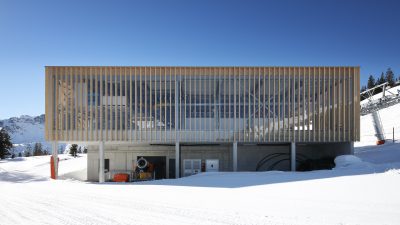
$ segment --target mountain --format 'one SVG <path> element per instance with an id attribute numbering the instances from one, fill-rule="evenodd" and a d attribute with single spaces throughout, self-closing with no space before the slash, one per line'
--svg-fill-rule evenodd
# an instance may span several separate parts
<path id="1" fill-rule="evenodd" d="M 8 132 L 12 140 L 14 147 L 14 153 L 17 154 L 26 150 L 26 146 L 29 144 L 33 147 L 35 143 L 41 143 L 44 150 L 51 152 L 51 143 L 45 141 L 45 126 L 44 128 L 45 120 L 45 116 L 44 114 L 34 117 L 26 115 L 23 115 L 19 117 L 12 117 L 8 119 L 0 120 L 0 126 Z"/>

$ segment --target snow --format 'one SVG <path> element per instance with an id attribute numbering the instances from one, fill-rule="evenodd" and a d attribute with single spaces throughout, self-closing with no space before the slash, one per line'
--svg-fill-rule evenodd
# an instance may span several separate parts
<path id="1" fill-rule="evenodd" d="M 397 86 L 390 88 L 386 90 L 385 95 L 394 95 L 398 94 L 400 90 L 400 86 Z M 376 100 L 382 97 L 383 95 L 383 93 L 381 92 L 376 94 L 371 97 L 371 100 Z M 369 102 L 369 99 L 368 98 L 363 100 L 359 103 L 362 105 L 363 105 Z"/>
<path id="2" fill-rule="evenodd" d="M 351 155 L 342 155 L 337 157 L 336 157 L 334 161 L 336 169 L 337 168 L 342 168 L 355 167 L 360 166 L 363 162 L 359 157 Z"/>
<path id="3" fill-rule="evenodd" d="M 49 180 L 49 156 L 8 159 L 0 162 L 0 225 L 19 224 L 400 224 L 400 193 L 397 189 L 400 185 L 400 143 L 380 146 L 368 146 L 356 148 L 356 156 L 341 156 L 337 158 L 335 169 L 306 172 L 238 172 L 204 173 L 179 179 L 164 180 L 127 184 L 108 183 L 104 184 L 84 182 L 85 177 L 86 155 L 80 155 L 76 158 L 66 155 L 60 155 L 60 180 Z"/>
<path id="4" fill-rule="evenodd" d="M 0 161 L 0 181 L 8 181 L 12 182 L 16 179 L 20 182 L 26 183 L 32 181 L 44 181 L 48 179 L 50 172 L 50 156 L 35 156 L 31 157 L 19 157 L 12 159 L 8 159 Z M 86 162 L 87 160 L 86 155 L 80 155 L 76 158 L 68 155 L 59 155 L 60 165 L 59 170 L 59 174 L 61 178 L 69 179 L 86 180 Z"/>
<path id="5" fill-rule="evenodd" d="M 394 130 L 395 140 L 400 139 L 400 104 L 396 104 L 387 108 L 385 108 L 379 111 L 380 116 L 383 128 L 384 135 L 387 142 L 392 142 L 393 136 L 393 128 Z M 375 136 L 375 132 L 372 121 L 372 114 L 368 114 L 360 117 L 360 129 L 361 131 L 360 142 L 355 143 L 355 146 L 361 146 L 374 145 L 377 139 Z M 397 93 L 397 90 L 400 90 L 400 86 L 397 86 L 388 90 L 394 93 Z M 375 95 L 374 94 L 373 99 L 376 99 L 383 94 L 379 93 Z M 366 99 L 362 102 L 367 101 Z"/>

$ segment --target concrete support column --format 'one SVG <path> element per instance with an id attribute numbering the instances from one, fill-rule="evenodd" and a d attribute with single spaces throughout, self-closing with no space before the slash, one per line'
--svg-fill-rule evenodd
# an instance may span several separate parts
<path id="1" fill-rule="evenodd" d="M 291 142 L 291 171 L 296 171 L 296 144 L 295 142 Z"/>
<path id="2" fill-rule="evenodd" d="M 175 147 L 175 179 L 180 178 L 180 143 L 178 142 L 176 142 Z"/>
<path id="3" fill-rule="evenodd" d="M 233 167 L 233 171 L 237 171 L 237 160 L 238 162 L 237 155 L 237 142 L 233 142 L 233 148 L 232 153 L 233 157 L 232 158 L 233 162 L 232 163 Z"/>
<path id="4" fill-rule="evenodd" d="M 105 181 L 105 176 L 104 169 L 105 171 L 104 158 L 104 143 L 102 140 L 99 144 L 99 183 L 104 183 Z"/>
<path id="5" fill-rule="evenodd" d="M 59 142 L 55 141 L 53 142 L 52 143 L 52 153 L 54 168 L 55 175 L 55 179 L 58 179 L 58 143 Z"/>
<path id="6" fill-rule="evenodd" d="M 350 154 L 353 155 L 354 155 L 354 142 L 350 142 L 349 145 L 350 143 Z"/>

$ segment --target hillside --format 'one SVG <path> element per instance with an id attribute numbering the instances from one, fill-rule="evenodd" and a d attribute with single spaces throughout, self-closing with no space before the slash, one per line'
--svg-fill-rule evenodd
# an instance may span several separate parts
<path id="1" fill-rule="evenodd" d="M 381 109 L 379 112 L 383 127 L 384 133 L 385 133 L 385 137 L 388 142 L 392 142 L 392 133 L 394 127 L 395 140 L 400 139 L 400 104 L 396 104 L 387 108 Z M 377 139 L 375 136 L 375 131 L 373 125 L 372 114 L 368 114 L 364 116 L 361 116 L 360 121 L 360 142 L 355 143 L 355 146 L 374 145 Z M 400 86 L 397 86 L 388 90 L 389 92 L 396 93 L 400 90 Z M 381 97 L 383 93 L 379 93 L 371 97 L 373 99 L 377 99 Z M 366 104 L 368 100 L 363 100 L 360 104 Z"/>
<path id="2" fill-rule="evenodd" d="M 14 145 L 14 153 L 17 154 L 26 150 L 26 146 L 29 144 L 33 146 L 36 143 L 41 143 L 45 150 L 51 151 L 51 144 L 45 141 L 44 133 L 45 133 L 44 127 L 45 121 L 45 115 L 44 114 L 34 117 L 25 115 L 18 117 L 13 117 L 8 119 L 0 120 L 0 126 L 7 130 L 10 135 L 12 142 Z"/>

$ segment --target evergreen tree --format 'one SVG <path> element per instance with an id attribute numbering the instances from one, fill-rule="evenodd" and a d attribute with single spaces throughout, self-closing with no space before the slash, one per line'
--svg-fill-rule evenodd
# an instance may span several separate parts
<path id="1" fill-rule="evenodd" d="M 12 159 L 16 158 L 15 157 L 15 149 L 13 148 L 11 148 L 10 153 Z"/>
<path id="2" fill-rule="evenodd" d="M 69 150 L 70 154 L 71 155 L 75 157 L 76 157 L 78 148 L 78 145 L 77 144 L 73 144 L 71 145 Z"/>
<path id="3" fill-rule="evenodd" d="M 394 75 L 393 70 L 392 72 L 391 68 L 388 68 L 385 75 L 385 78 L 388 83 L 390 87 L 394 87 L 395 86 Z"/>
<path id="4" fill-rule="evenodd" d="M 10 154 L 10 152 L 9 150 L 13 147 L 10 136 L 9 136 L 8 132 L 4 129 L 0 129 L 0 159 L 4 159 L 6 156 Z"/>
<path id="5" fill-rule="evenodd" d="M 26 147 L 26 150 L 24 152 L 24 156 L 26 157 L 30 157 L 32 152 L 32 147 L 29 143 Z"/>
<path id="6" fill-rule="evenodd" d="M 374 75 L 370 75 L 368 79 L 367 86 L 368 90 L 369 89 L 373 88 L 376 84 L 375 79 L 373 76 Z"/>
<path id="7" fill-rule="evenodd" d="M 386 81 L 383 71 L 380 76 L 377 80 L 376 82 L 376 86 L 377 86 L 386 82 Z M 384 88 L 380 87 L 375 89 L 377 90 L 374 92 L 374 94 L 379 93 L 383 91 L 383 89 Z"/>
<path id="8" fill-rule="evenodd" d="M 386 79 L 383 72 L 382 72 L 380 77 L 378 79 L 376 83 L 376 85 L 378 85 L 382 84 L 386 82 Z"/>
<path id="9" fill-rule="evenodd" d="M 43 155 L 43 152 L 41 143 L 35 143 L 34 148 L 33 155 L 35 156 L 39 156 Z"/>
<path id="10" fill-rule="evenodd" d="M 78 154 L 81 154 L 82 152 L 82 146 L 78 146 L 77 151 Z"/>
<path id="11" fill-rule="evenodd" d="M 22 157 L 22 153 L 20 151 L 18 154 L 18 157 Z"/>
<path id="12" fill-rule="evenodd" d="M 365 85 L 361 87 L 360 92 L 361 93 L 365 91 L 367 90 L 365 89 L 367 89 Z M 365 94 L 364 94 L 360 96 L 360 99 L 361 101 L 365 99 L 365 97 L 366 99 Z"/>

